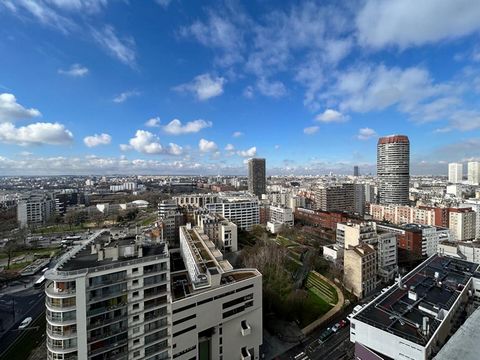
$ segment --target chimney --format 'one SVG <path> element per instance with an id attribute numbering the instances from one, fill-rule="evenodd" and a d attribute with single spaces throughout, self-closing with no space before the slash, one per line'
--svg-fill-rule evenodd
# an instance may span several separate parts
<path id="1" fill-rule="evenodd" d="M 428 336 L 429 332 L 429 318 L 425 316 L 423 318 L 422 329 L 422 333 L 424 336 Z"/>

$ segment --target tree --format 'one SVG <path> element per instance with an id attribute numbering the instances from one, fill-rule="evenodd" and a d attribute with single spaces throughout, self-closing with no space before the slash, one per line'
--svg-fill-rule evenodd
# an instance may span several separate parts
<path id="1" fill-rule="evenodd" d="M 14 255 L 15 252 L 19 249 L 19 245 L 18 244 L 14 239 L 11 239 L 7 241 L 7 242 L 1 250 L 2 253 L 6 254 L 7 258 L 7 267 L 5 268 L 9 269 L 10 267 L 11 260 Z"/>

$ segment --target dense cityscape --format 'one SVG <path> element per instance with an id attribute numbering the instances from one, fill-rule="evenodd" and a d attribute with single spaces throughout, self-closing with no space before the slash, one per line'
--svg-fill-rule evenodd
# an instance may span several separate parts
<path id="1" fill-rule="evenodd" d="M 0 360 L 478 360 L 480 356 L 480 201 L 480 1 L 468 0 L 250 0 L 189 1 L 185 0 L 0 0 Z"/>
<path id="2" fill-rule="evenodd" d="M 354 166 L 349 176 L 268 176 L 268 159 L 250 158 L 247 165 L 248 176 L 188 176 L 6 177 L 2 179 L 2 314 L 2 350 L 4 358 L 13 358 L 18 351 L 49 359 L 90 359 L 125 358 L 166 359 L 241 358 L 320 359 L 331 353 L 339 359 L 375 358 L 452 359 L 451 354 L 469 343 L 473 324 L 478 321 L 480 248 L 476 240 L 480 237 L 480 162 L 468 162 L 466 179 L 461 163 L 451 163 L 444 177 L 409 177 L 409 138 L 401 134 L 378 139 L 377 176 L 362 176 L 360 167 Z"/>

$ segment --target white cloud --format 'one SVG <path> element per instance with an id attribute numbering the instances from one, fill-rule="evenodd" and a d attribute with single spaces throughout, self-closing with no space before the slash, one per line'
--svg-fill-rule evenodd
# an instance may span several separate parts
<path id="1" fill-rule="evenodd" d="M 205 21 L 196 21 L 189 26 L 184 27 L 180 30 L 180 34 L 187 39 L 194 39 L 203 45 L 218 51 L 215 57 L 215 63 L 221 66 L 231 66 L 243 60 L 242 51 L 245 45 L 243 35 L 247 20 L 241 10 L 231 3 L 225 9 L 214 11 L 209 11 Z"/>
<path id="2" fill-rule="evenodd" d="M 96 13 L 100 11 L 107 6 L 108 0 L 48 0 L 44 1 L 53 5 L 62 10 L 75 12 L 80 11 L 90 13 Z"/>
<path id="3" fill-rule="evenodd" d="M 112 138 L 109 134 L 103 133 L 101 134 L 95 134 L 91 136 L 88 136 L 84 138 L 84 142 L 87 147 L 95 147 L 101 145 L 107 145 L 111 143 Z"/>
<path id="4" fill-rule="evenodd" d="M 13 124 L 8 122 L 0 124 L 0 142 L 16 144 L 21 146 L 34 145 L 40 145 L 44 144 L 57 145 L 70 144 L 73 140 L 73 134 L 61 124 L 57 123 L 35 123 L 25 126 L 17 127 Z"/>
<path id="5" fill-rule="evenodd" d="M 312 126 L 304 128 L 304 131 L 303 129 L 304 134 L 311 135 L 317 133 L 319 129 L 319 126 Z"/>
<path id="6" fill-rule="evenodd" d="M 224 149 L 226 149 L 224 150 L 230 152 L 235 150 L 235 148 L 233 144 L 227 144 Z"/>
<path id="7" fill-rule="evenodd" d="M 126 91 L 121 93 L 113 98 L 113 102 L 118 103 L 122 103 L 126 101 L 128 99 L 132 97 L 135 97 L 140 95 L 140 92 L 136 90 L 129 90 L 131 91 Z"/>
<path id="8" fill-rule="evenodd" d="M 243 94 L 243 96 L 246 98 L 250 99 L 254 97 L 254 88 L 252 86 L 248 86 L 244 89 Z"/>
<path id="9" fill-rule="evenodd" d="M 193 94 L 198 100 L 203 101 L 207 100 L 211 98 L 219 96 L 224 92 L 223 87 L 226 81 L 223 77 L 214 77 L 209 74 L 202 74 L 195 77 L 191 82 L 179 85 L 173 88 L 179 92 L 189 92 Z"/>
<path id="10" fill-rule="evenodd" d="M 357 137 L 360 140 L 368 140 L 370 139 L 378 136 L 375 130 L 374 130 L 370 128 L 360 128 Z"/>
<path id="11" fill-rule="evenodd" d="M 240 131 L 236 131 L 231 135 L 236 138 L 240 137 L 244 135 L 244 133 Z"/>
<path id="12" fill-rule="evenodd" d="M 257 82 L 256 86 L 259 91 L 262 95 L 275 98 L 279 98 L 285 96 L 287 92 L 287 91 L 284 84 L 280 81 L 275 80 L 273 81 L 268 80 L 263 77 L 261 77 Z"/>
<path id="13" fill-rule="evenodd" d="M 130 139 L 128 145 L 124 144 L 120 145 L 120 149 L 124 151 L 133 149 L 141 153 L 152 155 L 164 154 L 175 155 L 181 155 L 183 152 L 183 148 L 177 144 L 171 143 L 166 147 L 162 146 L 158 137 L 152 133 L 148 131 L 142 130 L 137 130 L 134 137 Z"/>
<path id="14" fill-rule="evenodd" d="M 249 158 L 256 156 L 257 150 L 257 149 L 255 146 L 250 148 L 249 149 L 237 151 L 237 154 L 242 157 Z"/>
<path id="15" fill-rule="evenodd" d="M 106 25 L 100 30 L 92 28 L 91 32 L 94 39 L 100 46 L 112 56 L 116 58 L 121 62 L 133 68 L 136 66 L 136 57 L 135 42 L 132 37 L 125 37 L 121 38 L 117 35 L 113 26 L 109 25 Z"/>
<path id="16" fill-rule="evenodd" d="M 169 6 L 172 1 L 173 0 L 155 0 L 155 2 L 161 6 L 161 7 L 166 8 Z"/>
<path id="17" fill-rule="evenodd" d="M 358 14 L 356 21 L 358 29 L 358 38 L 361 44 L 377 48 L 392 45 L 404 48 L 411 46 L 417 46 L 446 39 L 454 39 L 480 30 L 480 2 L 468 0 L 442 1 L 434 0 L 396 0 L 390 1 L 368 0 Z"/>
<path id="18" fill-rule="evenodd" d="M 217 151 L 218 147 L 215 142 L 206 140 L 206 139 L 201 138 L 198 145 L 200 152 L 204 153 L 209 152 L 213 152 Z"/>
<path id="19" fill-rule="evenodd" d="M 68 70 L 60 69 L 58 71 L 59 74 L 70 76 L 73 77 L 82 77 L 87 75 L 89 71 L 88 68 L 85 67 L 79 64 L 73 64 Z"/>
<path id="20" fill-rule="evenodd" d="M 276 150 L 280 149 L 281 146 L 278 144 L 277 143 L 274 147 L 275 151 Z"/>
<path id="21" fill-rule="evenodd" d="M 349 117 L 344 115 L 340 112 L 332 109 L 327 109 L 322 113 L 318 115 L 314 118 L 318 121 L 327 123 L 338 122 L 343 122 L 348 121 Z"/>
<path id="22" fill-rule="evenodd" d="M 212 127 L 212 121 L 207 121 L 200 119 L 188 122 L 183 125 L 181 121 L 176 118 L 163 127 L 163 130 L 167 133 L 172 135 L 176 135 L 192 133 L 196 133 L 200 131 L 205 128 Z"/>
<path id="23" fill-rule="evenodd" d="M 24 107 L 17 102 L 16 97 L 12 94 L 6 93 L 2 93 L 0 96 L 0 122 L 10 122 L 22 119 L 26 119 L 41 116 L 41 114 L 39 110 L 32 108 L 29 109 Z"/>
<path id="24" fill-rule="evenodd" d="M 160 127 L 160 117 L 153 117 L 155 118 L 151 118 L 145 122 L 145 126 L 150 127 Z"/>
<path id="25" fill-rule="evenodd" d="M 248 158 L 255 157 L 253 156 L 257 155 L 257 148 L 256 146 L 252 146 L 252 147 L 246 150 L 241 150 L 237 151 L 237 155 L 243 157 Z"/>

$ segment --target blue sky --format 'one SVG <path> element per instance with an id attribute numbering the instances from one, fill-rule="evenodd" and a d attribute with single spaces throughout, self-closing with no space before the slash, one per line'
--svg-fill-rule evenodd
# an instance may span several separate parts
<path id="1" fill-rule="evenodd" d="M 241 1 L 207 2 L 176 0 L 114 1 L 102 0 L 0 0 L 0 169 L 3 174 L 245 174 L 244 161 L 253 156 L 266 157 L 269 174 L 296 174 L 351 173 L 354 164 L 359 164 L 363 173 L 374 172 L 377 136 L 399 133 L 409 135 L 411 142 L 412 174 L 445 174 L 448 161 L 466 161 L 480 157 L 480 106 L 478 99 L 480 88 L 480 2 L 467 0 L 317 1 Z"/>

